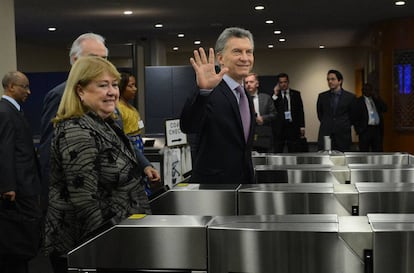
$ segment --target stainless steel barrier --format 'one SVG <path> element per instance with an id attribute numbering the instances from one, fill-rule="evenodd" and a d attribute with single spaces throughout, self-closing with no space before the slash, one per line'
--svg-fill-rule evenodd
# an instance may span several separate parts
<path id="1" fill-rule="evenodd" d="M 350 180 L 352 183 L 367 182 L 382 182 L 389 183 L 414 182 L 414 166 L 410 165 L 386 165 L 364 164 L 348 164 L 350 172 Z"/>
<path id="2" fill-rule="evenodd" d="M 179 215 L 210 215 L 214 216 L 237 215 L 237 191 L 240 185 L 226 184 L 219 185 L 215 184 L 192 184 L 182 183 L 150 201 L 153 214 L 162 215 L 178 214 Z"/>
<path id="3" fill-rule="evenodd" d="M 317 182 L 326 183 L 349 183 L 349 169 L 345 166 L 320 165 L 318 164 L 303 164 L 301 165 L 256 165 L 255 167 L 256 183 L 288 183 L 292 184 L 299 183 L 313 183 Z"/>
<path id="4" fill-rule="evenodd" d="M 368 217 L 373 233 L 373 255 L 374 273 L 410 273 L 414 272 L 414 214 L 369 214 Z"/>
<path id="5" fill-rule="evenodd" d="M 207 270 L 207 224 L 212 218 L 207 216 L 196 216 L 168 215 L 164 216 L 156 215 L 148 215 L 143 217 L 139 216 L 135 219 L 128 219 L 115 226 L 69 252 L 68 257 L 68 268 L 84 271 L 91 269 L 115 270 L 173 270 L 178 269 Z"/>
<path id="6" fill-rule="evenodd" d="M 297 214 L 326 214 L 349 215 L 358 215 L 358 193 L 353 185 L 322 183 L 313 183 L 311 184 L 270 184 L 242 185 L 238 192 L 239 211 L 239 215 L 267 215 L 272 214 L 276 215 Z"/>
<path id="7" fill-rule="evenodd" d="M 345 160 L 345 164 L 360 164 L 383 165 L 406 165 L 410 164 L 410 155 L 407 153 L 402 153 L 398 152 L 394 153 L 381 153 L 369 152 L 371 153 L 363 152 L 344 152 Z"/>
<path id="8" fill-rule="evenodd" d="M 369 213 L 414 213 L 414 183 L 356 183 L 355 186 L 358 193 L 359 203 L 359 215 L 366 215 Z"/>
<path id="9" fill-rule="evenodd" d="M 349 273 L 364 273 L 364 249 L 372 249 L 371 235 L 368 223 L 356 216 L 339 221 L 337 215 L 285 215 L 283 216 L 257 216 L 215 217 L 208 227 L 209 249 L 209 273 L 247 272 L 274 273 L 284 273 L 289 272 L 302 273 L 330 273 L 334 272 Z"/>

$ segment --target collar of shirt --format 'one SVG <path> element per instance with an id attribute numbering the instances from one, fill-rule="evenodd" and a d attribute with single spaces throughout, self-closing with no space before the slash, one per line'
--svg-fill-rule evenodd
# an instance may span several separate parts
<path id="1" fill-rule="evenodd" d="M 232 91 L 235 96 L 236 96 L 237 100 L 241 99 L 240 98 L 240 94 L 234 89 L 241 85 L 229 76 L 226 73 L 223 77 L 223 79 Z M 243 84 L 242 87 L 244 88 Z"/>
<path id="2" fill-rule="evenodd" d="M 341 89 L 337 91 L 333 90 L 331 90 L 331 94 L 336 95 L 341 95 L 341 94 L 343 90 L 344 89 Z"/>
<path id="3" fill-rule="evenodd" d="M 21 106 L 18 104 L 16 100 L 9 96 L 5 95 L 3 95 L 2 98 L 8 101 L 14 105 L 19 112 L 21 110 Z"/>

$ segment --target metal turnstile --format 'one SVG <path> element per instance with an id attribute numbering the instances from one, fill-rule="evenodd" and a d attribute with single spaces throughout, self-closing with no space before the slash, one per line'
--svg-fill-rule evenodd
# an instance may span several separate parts
<path id="1" fill-rule="evenodd" d="M 255 167 L 256 183 L 288 183 L 292 184 L 299 183 L 315 183 L 319 182 L 324 183 L 349 183 L 349 169 L 345 166 L 320 165 L 318 164 L 303 164 L 301 165 L 256 165 Z"/>
<path id="2" fill-rule="evenodd" d="M 326 214 L 349 215 L 358 215 L 358 195 L 354 185 L 323 183 L 303 184 L 266 184 L 242 185 L 238 191 L 239 215 L 268 215 L 273 214 L 277 215 L 294 214 Z"/>
<path id="3" fill-rule="evenodd" d="M 414 272 L 414 214 L 368 214 L 368 218 L 373 231 L 373 253 L 374 273 L 410 273 Z"/>
<path id="4" fill-rule="evenodd" d="M 359 202 L 359 215 L 366 215 L 369 213 L 414 213 L 414 183 L 356 183 L 355 186 L 358 193 Z"/>
<path id="5" fill-rule="evenodd" d="M 182 269 L 197 270 L 207 270 L 207 224 L 212 218 L 208 216 L 158 215 L 148 215 L 143 217 L 140 215 L 131 217 L 76 248 L 68 253 L 68 267 L 80 271 L 88 271 L 92 269 L 113 270 L 112 272 L 119 270 L 178 270 Z"/>
<path id="6" fill-rule="evenodd" d="M 376 182 L 395 183 L 399 183 L 414 182 L 414 166 L 410 165 L 386 165 L 364 164 L 348 164 L 350 172 L 350 180 L 352 183 L 367 182 Z"/>
<path id="7" fill-rule="evenodd" d="M 368 152 L 344 152 L 345 160 L 345 164 L 358 164 L 381 165 L 406 165 L 410 164 L 410 155 L 407 153 L 402 153 L 398 152 L 394 153 L 372 152 L 366 153 Z"/>
<path id="8" fill-rule="evenodd" d="M 208 227 L 209 249 L 209 273 L 247 272 L 274 273 L 284 273 L 288 272 L 303 273 L 331 273 L 335 272 L 348 273 L 363 273 L 365 265 L 364 250 L 372 248 L 371 237 L 371 231 L 367 221 L 357 216 L 349 217 L 339 221 L 337 215 L 295 215 L 271 216 L 260 216 L 215 217 Z"/>
<path id="9" fill-rule="evenodd" d="M 214 216 L 237 215 L 237 191 L 240 185 L 226 184 L 219 185 L 215 184 L 194 184 L 182 183 L 175 186 L 175 187 L 150 201 L 151 205 L 152 213 L 158 215 L 209 215 Z"/>

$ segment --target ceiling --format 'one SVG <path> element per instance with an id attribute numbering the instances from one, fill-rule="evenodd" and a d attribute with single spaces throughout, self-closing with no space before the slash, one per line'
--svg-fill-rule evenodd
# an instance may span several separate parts
<path id="1" fill-rule="evenodd" d="M 154 39 L 162 41 L 170 52 L 174 46 L 179 46 L 179 51 L 188 51 L 198 47 L 193 42 L 200 39 L 203 47 L 212 47 L 217 37 L 225 27 L 237 26 L 249 29 L 254 35 L 256 48 L 267 48 L 268 44 L 274 44 L 274 49 L 283 48 L 318 48 L 320 44 L 330 48 L 360 46 L 367 42 L 367 31 L 372 25 L 382 21 L 414 15 L 414 0 L 407 0 L 406 6 L 394 6 L 394 0 L 289 0 L 282 1 L 270 0 L 212 0 L 206 1 L 184 0 L 45 0 L 38 1 L 27 0 L 15 0 L 16 39 L 18 43 L 61 45 L 67 47 L 80 33 L 93 32 L 103 35 L 109 44 L 119 44 Z M 254 10 L 254 6 L 259 3 L 266 8 L 261 11 Z M 131 10 L 134 14 L 127 16 L 122 14 L 124 10 Z M 157 23 L 161 23 L 165 26 L 160 29 L 153 27 Z M 56 31 L 50 33 L 47 29 L 51 26 L 56 27 Z M 283 34 L 277 35 L 273 34 L 273 30 L 281 30 Z M 178 38 L 177 33 L 185 33 L 185 38 Z M 273 24 L 264 23 L 269 19 L 274 20 Z M 285 43 L 277 41 L 281 37 L 286 39 Z"/>

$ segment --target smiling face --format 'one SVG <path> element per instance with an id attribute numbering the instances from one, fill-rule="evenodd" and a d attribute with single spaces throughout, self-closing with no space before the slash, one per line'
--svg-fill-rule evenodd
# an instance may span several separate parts
<path id="1" fill-rule="evenodd" d="M 108 73 L 105 73 L 99 77 L 98 77 L 90 82 L 85 86 L 78 85 L 77 92 L 83 104 L 99 115 L 101 117 L 105 119 L 111 115 L 114 111 L 119 98 L 118 82 L 116 78 L 112 76 Z"/>
<path id="2" fill-rule="evenodd" d="M 221 67 L 226 67 L 229 69 L 227 73 L 231 78 L 240 83 L 242 83 L 244 77 L 246 77 L 251 70 L 253 66 L 254 60 L 253 50 L 253 46 L 251 42 L 248 38 L 241 38 L 233 37 L 228 39 L 222 52 L 217 53 L 217 60 Z"/>

